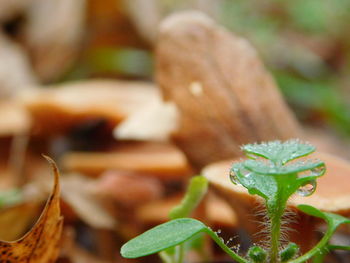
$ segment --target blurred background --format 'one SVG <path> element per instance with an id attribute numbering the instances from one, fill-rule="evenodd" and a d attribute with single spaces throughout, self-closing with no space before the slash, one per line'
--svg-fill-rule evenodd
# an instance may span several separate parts
<path id="1" fill-rule="evenodd" d="M 190 176 L 196 172 L 180 149 L 154 132 L 142 142 L 133 140 L 142 133 L 115 139 L 115 126 L 150 101 L 158 105 L 160 95 L 154 86 L 154 53 L 159 23 L 168 15 L 180 10 L 195 9 L 207 14 L 230 31 L 249 40 L 256 49 L 265 65 L 272 74 L 288 104 L 306 129 L 315 130 L 340 142 L 348 142 L 350 137 L 350 0 L 284 0 L 49 0 L 0 0 L 0 170 L 2 175 L 0 182 L 0 239 L 12 240 L 21 236 L 38 217 L 47 193 L 50 189 L 50 171 L 40 154 L 45 153 L 57 160 L 62 170 L 62 208 L 65 219 L 64 239 L 69 248 L 64 249 L 59 262 L 80 263 L 123 262 L 118 252 L 122 243 L 150 227 L 166 220 L 169 209 L 179 202 Z M 215 197 L 211 197 L 207 209 L 212 225 L 228 231 L 228 235 L 235 235 L 239 230 L 234 211 Z M 220 210 L 221 218 L 217 217 L 213 207 Z M 161 142 L 154 142 L 152 136 L 158 136 Z M 350 152 L 343 148 L 346 159 Z M 109 79 L 101 82 L 95 79 Z M 153 257 L 148 262 L 155 262 Z"/>
<path id="2" fill-rule="evenodd" d="M 0 83 L 4 93 L 17 83 L 54 83 L 71 80 L 99 77 L 106 77 L 130 79 L 152 79 L 153 63 L 153 47 L 156 40 L 157 27 L 162 18 L 174 11 L 186 9 L 199 9 L 207 13 L 224 26 L 252 42 L 273 74 L 288 102 L 293 108 L 299 119 L 308 124 L 320 126 L 335 130 L 342 136 L 346 136 L 350 133 L 349 92 L 349 47 L 350 43 L 348 31 L 350 12 L 350 2 L 346 0 L 324 1 L 263 1 L 219 0 L 215 1 L 203 0 L 137 0 L 133 1 L 111 0 L 46 1 L 34 0 L 20 0 L 12 1 L 2 0 L 0 18 L 2 26 L 1 45 L 15 51 L 12 59 L 9 52 L 1 51 L 2 74 L 10 74 Z M 7 59 L 12 60 L 18 59 L 23 72 L 9 66 L 5 67 Z"/>

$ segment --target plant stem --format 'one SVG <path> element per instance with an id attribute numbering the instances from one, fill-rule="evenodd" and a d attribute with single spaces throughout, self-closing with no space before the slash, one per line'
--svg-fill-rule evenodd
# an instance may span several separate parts
<path id="1" fill-rule="evenodd" d="M 185 254 L 184 256 L 185 249 L 184 248 L 184 244 L 180 244 L 177 248 L 177 254 L 176 252 L 177 258 L 177 263 L 183 263 L 184 259 Z"/>
<path id="2" fill-rule="evenodd" d="M 318 243 L 318 244 L 302 256 L 295 259 L 289 262 L 290 263 L 303 263 L 305 262 L 318 253 L 326 246 L 327 246 L 327 244 L 335 230 L 335 228 L 331 227 L 327 230 L 327 231 L 323 237 Z"/>
<path id="3" fill-rule="evenodd" d="M 249 263 L 249 261 L 248 261 L 242 257 L 237 254 L 228 247 L 226 245 L 221 238 L 218 237 L 216 233 L 215 233 L 211 230 L 208 227 L 206 231 L 206 232 L 220 247 L 224 252 L 228 254 L 231 258 L 240 263 Z"/>
<path id="4" fill-rule="evenodd" d="M 270 248 L 269 255 L 271 263 L 275 263 L 279 262 L 279 253 L 280 241 L 281 231 L 282 217 L 284 213 L 287 201 L 284 197 L 283 190 L 284 192 L 283 185 L 279 181 L 277 177 L 276 179 L 278 185 L 279 183 L 277 195 L 271 200 L 266 203 L 271 225 L 270 242 Z"/>

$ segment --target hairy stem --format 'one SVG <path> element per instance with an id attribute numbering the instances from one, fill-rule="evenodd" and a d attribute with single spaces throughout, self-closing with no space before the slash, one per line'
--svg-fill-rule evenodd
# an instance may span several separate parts
<path id="1" fill-rule="evenodd" d="M 206 231 L 207 234 L 219 245 L 222 250 L 228 254 L 231 258 L 240 263 L 249 263 L 248 260 L 245 259 L 237 254 L 233 251 L 224 243 L 222 239 L 218 237 L 216 233 L 215 233 L 211 230 L 208 228 Z"/>
<path id="2" fill-rule="evenodd" d="M 284 197 L 283 191 L 284 191 L 282 184 L 279 184 L 278 191 L 275 197 L 267 202 L 267 209 L 271 224 L 270 229 L 271 230 L 270 235 L 270 248 L 269 255 L 271 263 L 275 263 L 279 262 L 279 255 L 280 241 L 281 231 L 282 217 L 284 213 L 287 201 Z M 277 179 L 277 183 L 279 183 L 278 181 Z"/>

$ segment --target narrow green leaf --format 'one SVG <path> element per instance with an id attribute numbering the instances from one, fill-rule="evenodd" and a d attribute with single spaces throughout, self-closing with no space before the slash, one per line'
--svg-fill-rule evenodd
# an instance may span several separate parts
<path id="1" fill-rule="evenodd" d="M 131 240 L 122 246 L 121 251 L 121 255 L 126 258 L 136 258 L 156 253 L 177 245 L 182 243 L 194 236 L 195 234 L 206 231 L 207 228 L 204 224 L 197 220 L 189 218 L 180 218 L 168 222 L 155 227 L 147 231 Z"/>
<path id="2" fill-rule="evenodd" d="M 191 180 L 187 190 L 186 194 L 179 205 L 175 207 L 171 210 L 169 215 L 171 219 L 174 219 L 184 217 L 189 217 L 191 213 L 198 205 L 207 191 L 208 187 L 208 181 L 205 177 L 201 176 L 196 176 L 191 179 Z"/>

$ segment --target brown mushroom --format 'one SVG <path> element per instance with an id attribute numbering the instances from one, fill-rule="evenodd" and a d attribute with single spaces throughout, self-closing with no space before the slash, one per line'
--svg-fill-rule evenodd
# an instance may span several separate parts
<path id="1" fill-rule="evenodd" d="M 177 105 L 180 115 L 180 126 L 174 137 L 175 142 L 185 153 L 191 162 L 198 168 L 215 161 L 240 156 L 239 146 L 245 143 L 266 140 L 299 137 L 301 133 L 300 128 L 293 115 L 284 102 L 272 78 L 261 62 L 254 48 L 244 39 L 229 32 L 201 13 L 197 12 L 185 12 L 171 15 L 161 24 L 156 53 L 156 77 L 165 99 L 173 101 Z"/>
<path id="2" fill-rule="evenodd" d="M 168 143 L 149 143 L 135 142 L 133 143 L 126 143 L 109 152 L 73 152 L 65 154 L 61 161 L 62 166 L 66 171 L 75 172 L 79 172 L 90 175 L 98 175 L 108 170 L 140 172 L 145 175 L 156 177 L 166 180 L 183 179 L 188 177 L 191 173 L 190 167 L 184 154 L 175 147 Z"/>
<path id="3" fill-rule="evenodd" d="M 205 201 L 204 208 L 204 212 L 205 214 L 201 216 L 211 225 L 234 228 L 237 227 L 237 217 L 233 210 L 231 209 L 225 201 L 211 193 Z M 137 218 L 142 222 L 146 224 L 153 225 L 163 223 L 169 220 L 169 214 L 170 210 L 181 202 L 182 195 L 176 195 L 168 198 L 151 202 L 142 206 L 137 209 L 136 214 Z"/>
<path id="4" fill-rule="evenodd" d="M 56 86 L 41 88 L 22 93 L 19 99 L 26 107 L 33 119 L 33 132 L 38 135 L 60 134 L 68 131 L 69 129 L 83 121 L 95 118 L 101 118 L 106 120 L 112 128 L 126 117 L 148 104 L 153 102 L 159 100 L 159 91 L 151 84 L 143 82 L 136 82 L 105 80 L 90 80 L 85 81 L 61 84 Z"/>

